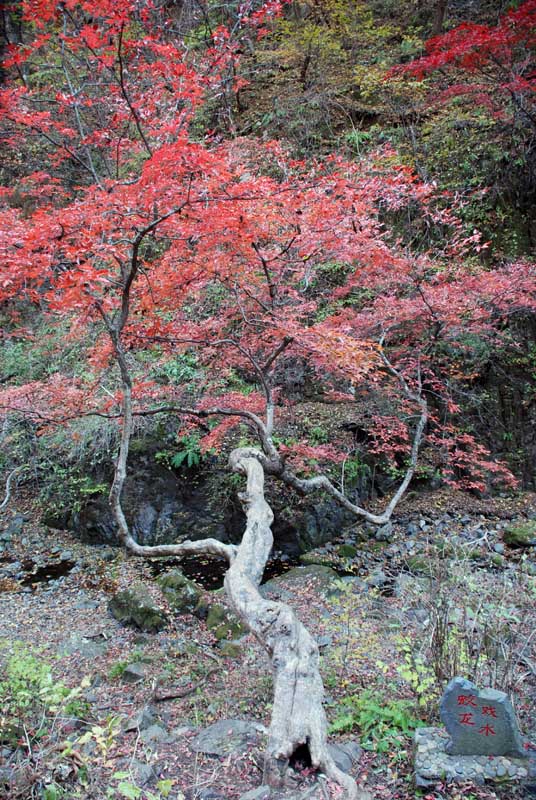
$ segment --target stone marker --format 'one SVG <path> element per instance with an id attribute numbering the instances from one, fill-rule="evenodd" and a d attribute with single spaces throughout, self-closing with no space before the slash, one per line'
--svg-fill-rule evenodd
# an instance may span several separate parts
<path id="1" fill-rule="evenodd" d="M 472 682 L 457 676 L 448 685 L 443 696 L 440 707 L 441 718 L 451 738 L 446 749 L 447 753 L 454 755 L 507 756 L 518 758 L 527 758 L 527 753 L 522 740 L 511 703 L 507 695 L 503 692 L 492 689 L 479 690 Z"/>

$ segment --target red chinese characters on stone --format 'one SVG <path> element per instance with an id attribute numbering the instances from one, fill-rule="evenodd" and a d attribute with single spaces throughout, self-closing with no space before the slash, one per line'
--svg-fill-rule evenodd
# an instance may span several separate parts
<path id="1" fill-rule="evenodd" d="M 494 729 L 491 724 L 486 724 L 479 729 L 479 733 L 484 734 L 486 737 L 490 735 L 495 735 L 495 733 Z"/>
<path id="2" fill-rule="evenodd" d="M 472 712 L 465 712 L 460 714 L 459 724 L 469 725 L 473 725 L 474 726 L 475 724 L 472 719 L 473 715 Z"/>
<path id="3" fill-rule="evenodd" d="M 487 715 L 493 717 L 493 718 L 497 718 L 496 709 L 495 707 L 491 706 L 483 706 L 482 709 L 482 715 L 485 716 Z"/>
<path id="4" fill-rule="evenodd" d="M 471 706 L 476 708 L 476 699 L 474 695 L 459 695 L 457 699 L 457 704 L 461 706 Z"/>

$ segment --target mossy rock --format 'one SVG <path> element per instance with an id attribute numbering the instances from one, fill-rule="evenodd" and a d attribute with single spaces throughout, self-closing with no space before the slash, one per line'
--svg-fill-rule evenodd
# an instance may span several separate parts
<path id="1" fill-rule="evenodd" d="M 131 589 L 120 591 L 109 601 L 108 607 L 111 614 L 116 619 L 124 624 L 133 625 L 144 631 L 151 632 L 162 630 L 168 624 L 168 616 L 163 609 L 158 607 L 143 584 L 135 584 Z"/>
<path id="2" fill-rule="evenodd" d="M 207 627 L 212 633 L 218 641 L 226 639 L 231 640 L 239 638 L 247 633 L 246 629 L 232 613 L 228 609 L 221 605 L 217 604 L 211 604 L 206 620 Z"/>
<path id="3" fill-rule="evenodd" d="M 408 571 L 414 574 L 429 574 L 431 569 L 429 560 L 421 555 L 415 555 L 409 556 L 405 559 L 405 566 Z"/>
<path id="4" fill-rule="evenodd" d="M 189 579 L 178 569 L 175 569 L 162 576 L 157 581 L 161 587 L 163 593 L 173 610 L 179 613 L 195 613 L 204 595 L 203 591 L 199 586 Z"/>
<path id="5" fill-rule="evenodd" d="M 337 555 L 341 558 L 349 558 L 351 559 L 356 557 L 357 553 L 357 549 L 355 546 L 348 544 L 341 544 L 337 549 Z"/>
<path id="6" fill-rule="evenodd" d="M 296 567 L 270 581 L 275 584 L 281 582 L 293 584 L 308 580 L 312 578 L 324 587 L 329 586 L 333 581 L 338 579 L 338 575 L 336 571 L 328 566 L 315 564 L 313 564 L 303 567 Z"/>
<path id="7" fill-rule="evenodd" d="M 536 545 L 536 521 L 528 521 L 526 522 L 509 526 L 505 531 L 503 535 L 504 542 L 511 547 L 519 548 Z"/>
<path id="8" fill-rule="evenodd" d="M 337 559 L 334 555 L 330 555 L 324 552 L 319 552 L 314 550 L 303 554 L 299 558 L 300 562 L 306 566 L 315 565 L 328 567 L 332 567 L 337 563 Z"/>

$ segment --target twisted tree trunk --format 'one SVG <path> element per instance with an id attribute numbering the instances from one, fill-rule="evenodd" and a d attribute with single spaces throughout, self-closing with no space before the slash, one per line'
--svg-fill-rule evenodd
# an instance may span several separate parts
<path id="1" fill-rule="evenodd" d="M 260 595 L 258 589 L 273 543 L 271 528 L 273 513 L 264 496 L 264 470 L 258 458 L 248 449 L 235 449 L 230 455 L 230 465 L 233 470 L 247 476 L 247 490 L 239 495 L 247 518 L 246 530 L 225 578 L 225 588 L 235 610 L 267 651 L 271 659 L 274 677 L 274 701 L 265 764 L 265 781 L 273 786 L 281 783 L 290 758 L 300 746 L 306 746 L 310 754 L 312 766 L 319 769 L 343 787 L 349 800 L 365 797 L 365 793 L 359 793 L 354 780 L 337 768 L 327 749 L 327 723 L 322 703 L 324 690 L 319 671 L 318 648 L 313 638 L 297 618 L 291 608 L 283 603 L 266 600 Z"/>

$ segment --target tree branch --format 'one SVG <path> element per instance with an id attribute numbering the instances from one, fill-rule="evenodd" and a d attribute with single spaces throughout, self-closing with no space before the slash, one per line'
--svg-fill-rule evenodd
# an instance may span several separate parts
<path id="1" fill-rule="evenodd" d="M 18 472 L 24 469 L 26 465 L 22 466 L 19 466 L 13 469 L 9 474 L 6 481 L 5 488 L 5 496 L 3 501 L 0 505 L 0 510 L 3 510 L 9 503 L 11 496 L 12 484 L 14 479 Z"/>

